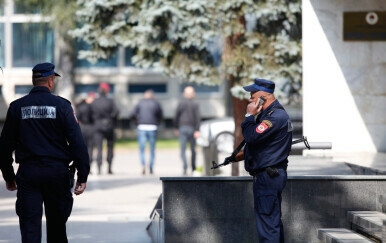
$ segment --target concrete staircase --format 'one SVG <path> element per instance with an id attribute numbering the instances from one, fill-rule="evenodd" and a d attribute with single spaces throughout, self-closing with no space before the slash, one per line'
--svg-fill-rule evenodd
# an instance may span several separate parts
<path id="1" fill-rule="evenodd" d="M 321 242 L 332 243 L 372 243 L 374 242 L 365 237 L 352 231 L 347 229 L 337 228 L 326 228 L 324 229 L 319 229 L 318 232 L 318 237 Z"/>
<path id="2" fill-rule="evenodd" d="M 318 238 L 320 242 L 329 243 L 336 243 L 340 242 L 345 243 L 353 242 L 354 243 L 377 242 L 381 242 L 386 243 L 386 214 L 383 212 L 373 211 L 347 211 L 347 219 L 351 226 L 351 230 L 339 228 L 332 228 L 318 229 Z M 386 196 L 384 195 L 379 197 L 379 201 L 382 206 L 382 211 L 386 208 Z"/>

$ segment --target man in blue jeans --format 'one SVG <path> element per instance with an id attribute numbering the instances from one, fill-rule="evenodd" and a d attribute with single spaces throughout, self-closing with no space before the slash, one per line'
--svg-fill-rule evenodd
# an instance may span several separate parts
<path id="1" fill-rule="evenodd" d="M 138 104 L 135 107 L 130 116 L 130 118 L 136 118 L 137 123 L 138 135 L 138 140 L 140 151 L 140 156 L 142 167 L 142 174 L 146 174 L 145 152 L 145 148 L 147 141 L 150 143 L 150 161 L 149 168 L 150 174 L 153 174 L 153 169 L 155 154 L 155 147 L 157 135 L 158 126 L 160 121 L 163 117 L 163 113 L 159 102 L 154 99 L 154 93 L 151 89 L 144 92 L 144 99 L 140 100 Z"/>
<path id="2" fill-rule="evenodd" d="M 198 104 L 194 102 L 195 92 L 194 88 L 191 86 L 187 86 L 184 90 L 184 99 L 180 101 L 177 108 L 175 116 L 175 126 L 179 130 L 175 129 L 175 134 L 179 137 L 181 158 L 183 162 L 183 174 L 186 175 L 187 171 L 187 161 L 185 151 L 187 142 L 189 141 L 191 149 L 191 159 L 192 175 L 196 168 L 195 162 L 196 158 L 195 145 L 196 144 L 195 139 L 199 137 L 200 133 L 199 131 L 200 123 L 200 113 Z"/>

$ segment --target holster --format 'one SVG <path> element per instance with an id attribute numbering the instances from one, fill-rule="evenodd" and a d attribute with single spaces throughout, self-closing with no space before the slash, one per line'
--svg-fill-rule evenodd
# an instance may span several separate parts
<path id="1" fill-rule="evenodd" d="M 74 187 L 75 181 L 75 169 L 76 171 L 75 165 L 70 165 L 69 168 L 69 187 L 72 188 Z"/>
<path id="2" fill-rule="evenodd" d="M 267 167 L 265 170 L 267 173 L 271 178 L 275 177 L 279 175 L 278 169 L 274 167 Z"/>

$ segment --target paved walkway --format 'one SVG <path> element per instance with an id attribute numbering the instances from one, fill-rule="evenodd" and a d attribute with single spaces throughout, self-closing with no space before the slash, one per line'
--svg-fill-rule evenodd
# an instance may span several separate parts
<path id="1" fill-rule="evenodd" d="M 178 149 L 159 149 L 156 154 L 155 175 L 142 176 L 138 150 L 116 149 L 113 167 L 114 175 L 106 175 L 107 165 L 104 169 L 102 175 L 96 175 L 96 167 L 95 162 L 92 167 L 93 174 L 89 176 L 86 191 L 82 195 L 74 197 L 74 205 L 72 213 L 67 224 L 68 241 L 76 243 L 102 242 L 111 243 L 119 242 L 142 243 L 151 242 L 145 229 L 149 222 L 149 216 L 162 190 L 162 186 L 159 176 L 181 176 L 182 170 Z M 16 198 L 16 192 L 10 192 L 5 189 L 5 184 L 1 177 L 0 188 L 0 242 L 21 242 L 17 216 L 14 209 Z M 43 226 L 43 242 L 46 242 L 45 235 L 45 226 Z M 199 159 L 203 157 L 199 155 Z"/>
<path id="2" fill-rule="evenodd" d="M 75 197 L 73 211 L 67 226 L 68 237 L 70 242 L 79 243 L 100 242 L 113 243 L 117 242 L 146 243 L 151 241 L 145 229 L 149 222 L 149 216 L 162 190 L 162 184 L 158 177 L 171 176 L 182 176 L 182 167 L 177 149 L 160 149 L 156 151 L 155 174 L 142 176 L 138 151 L 134 149 L 116 149 L 113 167 L 114 175 L 107 175 L 105 166 L 102 175 L 96 175 L 96 165 L 93 163 L 92 170 L 93 174 L 89 176 L 87 188 L 83 195 Z M 311 175 L 352 174 L 351 170 L 340 159 L 290 156 L 289 175 Z M 16 193 L 7 191 L 4 182 L 0 179 L 0 243 L 7 242 L 11 243 L 20 242 L 20 234 L 18 226 L 18 219 L 15 213 L 14 206 L 16 199 Z M 229 177 L 231 165 L 221 169 L 220 175 Z M 198 166 L 203 163 L 202 149 L 198 149 L 197 162 Z M 220 163 L 227 154 L 221 154 L 219 158 Z M 43 225 L 43 242 L 45 242 L 45 230 Z M 248 175 L 243 171 L 240 175 Z M 345 161 L 350 159 L 345 157 Z"/>

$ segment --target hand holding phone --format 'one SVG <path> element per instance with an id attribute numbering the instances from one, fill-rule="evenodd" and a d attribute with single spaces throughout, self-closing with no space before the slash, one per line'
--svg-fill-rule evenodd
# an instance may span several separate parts
<path id="1" fill-rule="evenodd" d="M 259 114 L 262 109 L 262 106 L 266 100 L 262 95 L 259 100 L 259 102 L 255 101 L 257 102 L 253 102 L 249 104 L 248 103 L 247 110 L 247 114 L 255 115 Z"/>

